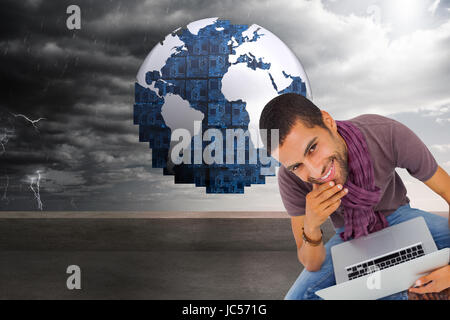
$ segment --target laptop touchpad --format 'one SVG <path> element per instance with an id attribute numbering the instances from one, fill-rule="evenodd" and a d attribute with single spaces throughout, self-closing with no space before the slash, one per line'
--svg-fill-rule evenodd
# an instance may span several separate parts
<path id="1" fill-rule="evenodd" d="M 390 232 L 383 232 L 379 234 L 370 235 L 365 238 L 361 239 L 362 241 L 357 245 L 367 256 L 371 256 L 373 257 L 387 253 L 394 250 L 396 246 L 395 240 Z"/>

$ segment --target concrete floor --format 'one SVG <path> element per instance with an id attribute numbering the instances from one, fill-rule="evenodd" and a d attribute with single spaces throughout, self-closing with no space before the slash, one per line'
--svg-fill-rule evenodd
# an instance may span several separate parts
<path id="1" fill-rule="evenodd" d="M 295 242 L 292 233 L 290 220 L 286 213 L 195 213 L 161 213 L 157 214 L 125 213 L 78 213 L 0 212 L 0 299 L 282 299 L 303 269 L 297 259 Z M 78 265 L 81 269 L 81 290 L 67 290 L 66 281 L 69 276 L 66 272 L 68 265 Z M 332 226 L 328 220 L 323 226 L 325 243 L 335 233 Z"/>
<path id="2" fill-rule="evenodd" d="M 289 218 L 170 218 L 69 218 L 44 218 L 38 218 L 0 218 L 0 299 L 282 299 L 303 268 L 297 260 L 295 243 L 292 234 Z M 67 275 L 66 270 L 69 265 L 78 265 L 81 269 L 81 290 L 68 290 L 66 286 Z M 333 232 L 331 223 L 326 223 L 324 232 L 326 241 Z"/>

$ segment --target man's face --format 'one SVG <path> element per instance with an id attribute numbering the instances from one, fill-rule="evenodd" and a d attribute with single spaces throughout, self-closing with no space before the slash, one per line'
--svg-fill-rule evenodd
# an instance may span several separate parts
<path id="1" fill-rule="evenodd" d="M 325 125 L 331 130 L 329 131 L 324 128 L 316 126 L 312 128 L 308 128 L 299 120 L 290 131 L 282 145 L 278 149 L 277 160 L 289 170 L 297 175 L 302 180 L 306 182 L 320 184 L 333 181 L 337 184 L 345 184 L 348 175 L 347 156 L 347 148 L 345 142 L 338 132 L 334 121 L 328 113 L 323 111 Z"/>

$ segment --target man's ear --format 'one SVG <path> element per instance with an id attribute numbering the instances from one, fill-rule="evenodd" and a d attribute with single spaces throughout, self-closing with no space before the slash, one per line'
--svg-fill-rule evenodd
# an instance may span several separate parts
<path id="1" fill-rule="evenodd" d="M 321 110 L 323 121 L 328 128 L 333 131 L 337 131 L 337 127 L 335 121 L 327 111 Z"/>

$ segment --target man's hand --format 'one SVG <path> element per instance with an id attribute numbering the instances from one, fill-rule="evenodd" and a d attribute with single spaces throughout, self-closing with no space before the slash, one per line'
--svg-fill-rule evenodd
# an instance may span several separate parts
<path id="1" fill-rule="evenodd" d="M 320 227 L 326 220 L 339 206 L 341 202 L 341 198 L 347 194 L 348 190 L 343 188 L 340 184 L 335 186 L 335 182 L 331 181 L 321 185 L 313 184 L 313 190 L 306 195 L 305 218 L 304 227 L 308 235 L 312 234 L 316 234 Z"/>
<path id="2" fill-rule="evenodd" d="M 436 292 L 440 292 L 450 287 L 450 266 L 448 265 L 441 268 L 435 270 L 431 273 L 426 276 L 422 277 L 416 281 L 415 286 L 418 286 L 418 288 L 413 287 L 408 290 L 411 292 L 421 294 Z"/>

